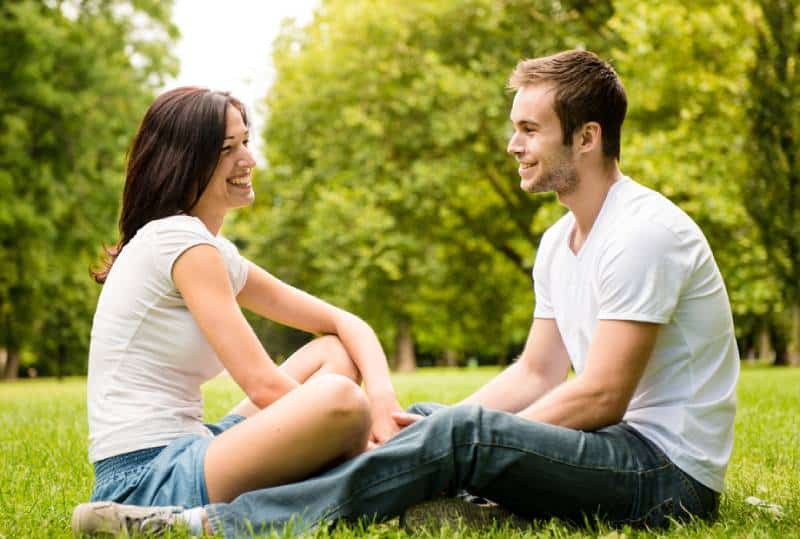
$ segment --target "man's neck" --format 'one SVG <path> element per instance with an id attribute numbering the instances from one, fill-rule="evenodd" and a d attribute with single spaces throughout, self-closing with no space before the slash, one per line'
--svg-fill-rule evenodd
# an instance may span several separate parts
<path id="1" fill-rule="evenodd" d="M 616 162 L 612 166 L 602 169 L 597 169 L 580 174 L 577 188 L 573 192 L 558 196 L 560 203 L 569 208 L 575 217 L 575 226 L 570 235 L 570 247 L 575 254 L 579 252 L 590 232 L 602 208 L 608 193 L 614 183 L 623 177 Z"/>

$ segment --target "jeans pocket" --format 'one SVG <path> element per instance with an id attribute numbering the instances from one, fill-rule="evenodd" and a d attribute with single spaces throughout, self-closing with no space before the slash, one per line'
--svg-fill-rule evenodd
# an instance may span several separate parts
<path id="1" fill-rule="evenodd" d="M 680 485 L 679 489 L 680 495 L 680 507 L 676 508 L 680 517 L 689 518 L 692 516 L 702 516 L 705 512 L 692 479 L 686 474 L 677 468 L 676 471 L 679 476 Z"/>
<path id="2" fill-rule="evenodd" d="M 719 496 L 716 492 L 693 479 L 692 477 L 678 469 L 680 476 L 681 487 L 680 490 L 683 514 L 679 516 L 688 517 L 697 517 L 706 519 L 715 517 L 718 509 Z"/>
<path id="3" fill-rule="evenodd" d="M 96 483 L 91 496 L 91 501 L 111 501 L 123 504 L 126 500 L 136 489 L 151 466 L 148 464 L 113 474 Z"/>

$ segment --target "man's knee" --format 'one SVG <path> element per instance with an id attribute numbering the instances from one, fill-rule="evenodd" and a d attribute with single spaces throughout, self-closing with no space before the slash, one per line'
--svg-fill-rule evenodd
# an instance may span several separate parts
<path id="1" fill-rule="evenodd" d="M 448 434 L 455 440 L 462 442 L 473 441 L 477 441 L 480 434 L 483 412 L 483 408 L 476 404 L 459 404 L 454 406 L 444 407 L 435 412 L 426 421 L 430 423 L 430 428 L 437 431 L 442 431 L 441 434 Z"/>

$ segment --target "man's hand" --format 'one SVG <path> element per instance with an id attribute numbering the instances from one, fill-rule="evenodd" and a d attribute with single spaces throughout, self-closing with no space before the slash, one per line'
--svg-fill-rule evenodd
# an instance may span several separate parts
<path id="1" fill-rule="evenodd" d="M 425 416 L 420 415 L 406 412 L 397 412 L 392 414 L 392 417 L 396 423 L 400 428 L 404 428 L 420 420 L 424 419 Z"/>

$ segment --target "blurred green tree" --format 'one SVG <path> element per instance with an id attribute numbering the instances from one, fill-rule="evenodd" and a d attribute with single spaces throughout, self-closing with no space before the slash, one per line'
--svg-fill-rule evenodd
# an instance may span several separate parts
<path id="1" fill-rule="evenodd" d="M 749 134 L 747 147 L 750 169 L 741 178 L 744 206 L 757 226 L 768 256 L 764 267 L 779 284 L 788 316 L 788 333 L 786 358 L 791 365 L 800 365 L 800 168 L 800 75 L 798 71 L 800 59 L 800 5 L 791 0 L 757 0 L 760 12 L 753 25 L 756 32 L 755 60 L 749 72 L 750 90 L 748 104 Z"/>
<path id="2" fill-rule="evenodd" d="M 561 212 L 548 197 L 530 197 L 519 190 L 514 161 L 506 155 L 511 96 L 505 89 L 506 78 L 519 59 L 577 46 L 603 49 L 616 38 L 604 25 L 612 11 L 610 2 L 575 2 L 463 0 L 409 2 L 325 0 L 312 23 L 303 29 L 286 26 L 277 42 L 274 59 L 278 77 L 267 99 L 269 118 L 264 134 L 268 167 L 259 184 L 257 207 L 240 215 L 234 233 L 249 240 L 246 252 L 279 276 L 364 316 L 394 351 L 398 369 L 414 368 L 414 351 L 453 358 L 474 352 L 503 357 L 513 345 L 524 341 L 531 319 L 530 268 L 541 231 Z"/>
<path id="3" fill-rule="evenodd" d="M 112 243 L 123 174 L 124 153 L 141 114 L 165 75 L 175 72 L 176 62 L 167 49 L 177 37 L 177 29 L 170 21 L 172 2 L 93 0 L 79 2 L 30 0 L 3 3 L 0 7 L 0 135 L 0 348 L 8 350 L 5 377 L 16 377 L 23 350 L 40 372 L 60 375 L 84 371 L 91 318 L 99 287 L 90 283 L 88 268 L 99 256 L 101 242 Z"/>
<path id="4" fill-rule="evenodd" d="M 748 179 L 751 154 L 748 147 L 748 69 L 753 63 L 755 34 L 749 21 L 754 17 L 753 4 L 745 2 L 667 0 L 656 5 L 627 0 L 615 0 L 616 13 L 609 25 L 623 37 L 624 46 L 613 51 L 611 56 L 626 85 L 630 107 L 623 135 L 623 169 L 639 181 L 664 193 L 692 216 L 705 232 L 727 284 L 741 342 L 755 354 L 759 341 L 762 355 L 769 346 L 764 340 L 774 326 L 773 313 L 781 308 L 782 299 L 780 289 L 768 269 L 766 252 L 744 203 L 753 195 L 741 186 Z"/>

